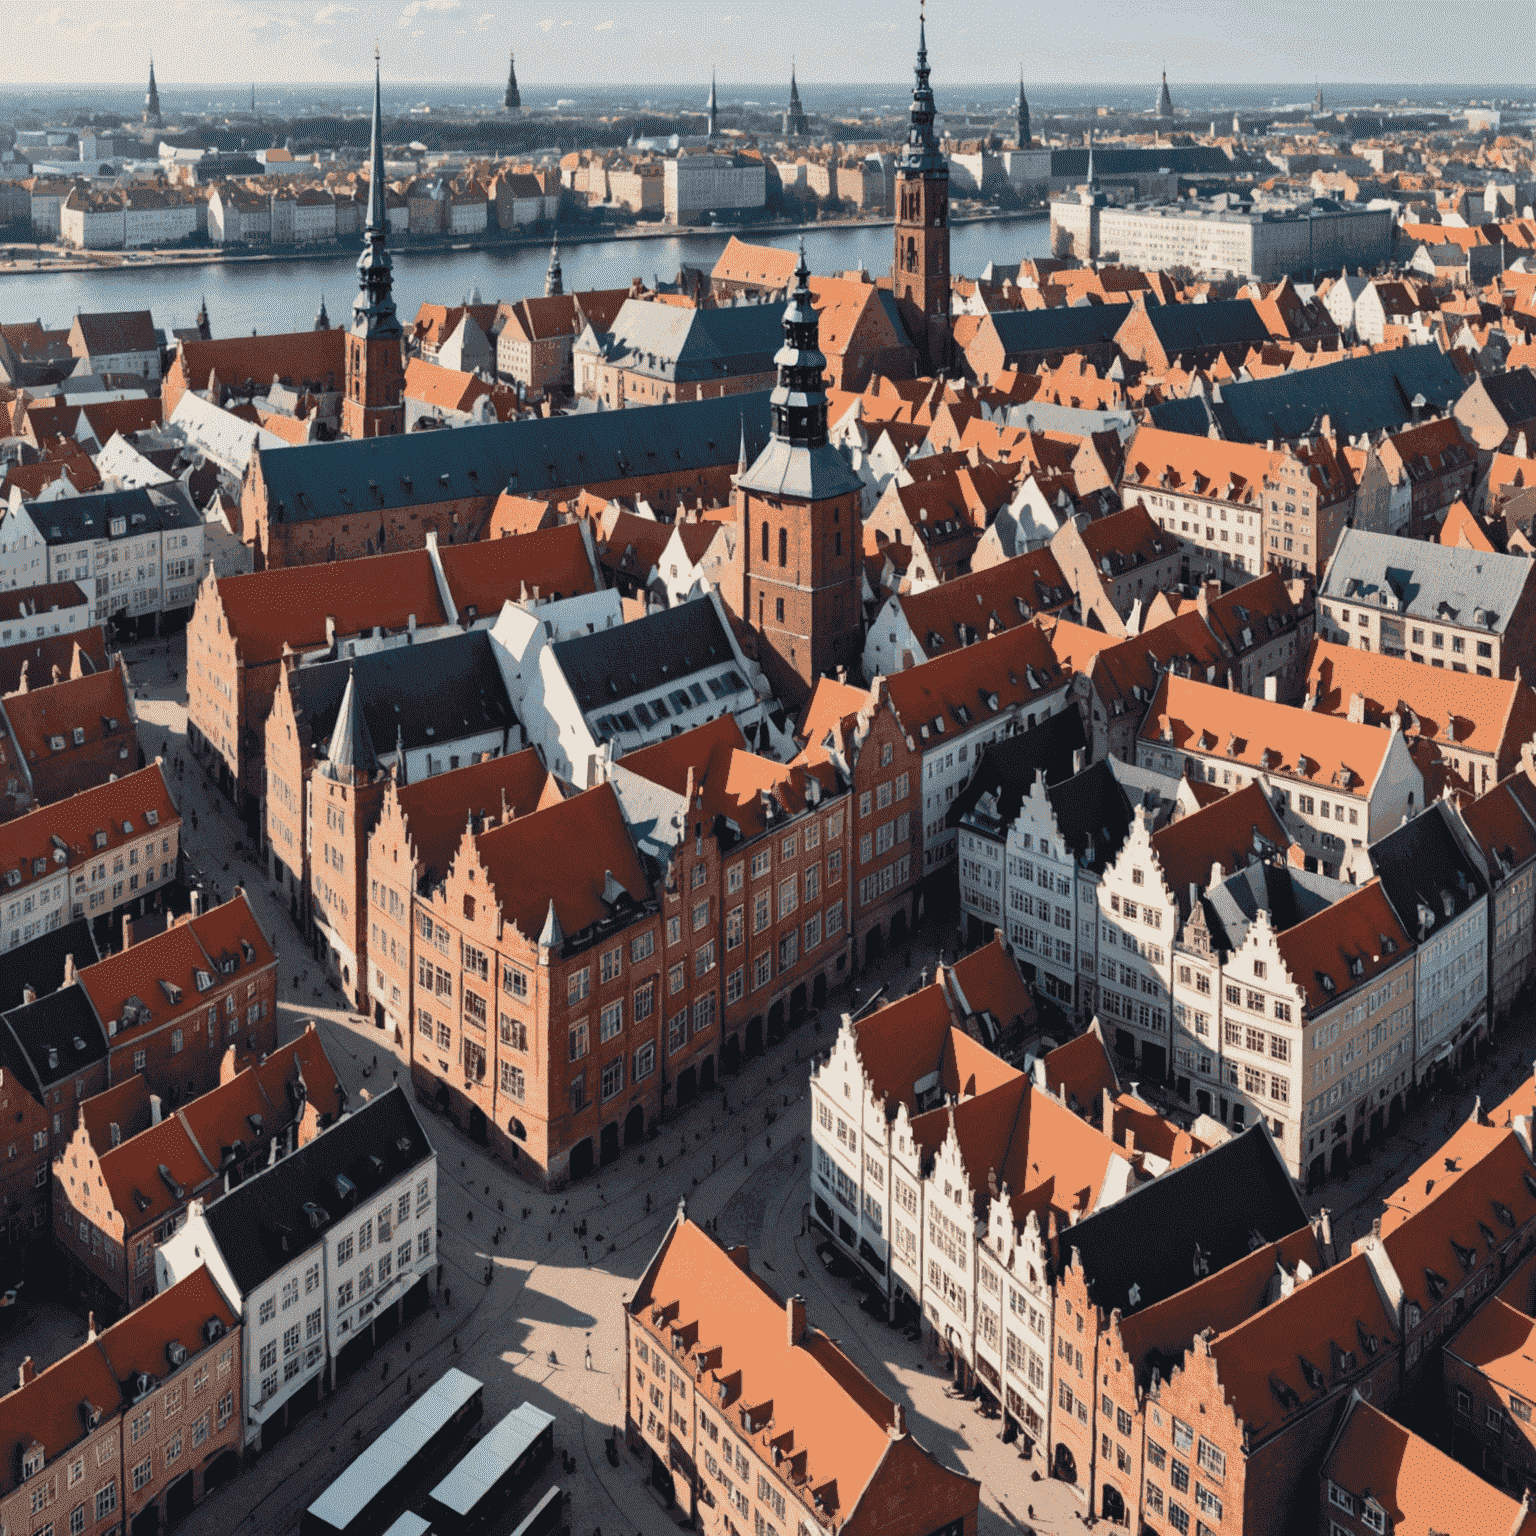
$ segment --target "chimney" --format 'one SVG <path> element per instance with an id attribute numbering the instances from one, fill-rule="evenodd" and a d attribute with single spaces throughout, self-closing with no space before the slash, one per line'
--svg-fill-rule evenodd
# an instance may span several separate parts
<path id="1" fill-rule="evenodd" d="M 37 994 L 34 987 L 29 983 L 24 985 L 22 992 L 22 1000 L 24 1004 L 30 1004 L 36 1001 Z"/>
<path id="2" fill-rule="evenodd" d="M 29 1354 L 21 1363 L 19 1370 L 19 1387 L 24 1387 L 35 1378 L 35 1371 L 33 1359 Z"/>
<path id="3" fill-rule="evenodd" d="M 793 1348 L 803 1339 L 807 1326 L 805 1301 L 799 1294 L 789 1296 L 786 1302 L 787 1334 L 788 1347 Z"/>
<path id="4" fill-rule="evenodd" d="M 1073 749 L 1073 775 L 1080 774 L 1085 769 L 1085 749 L 1081 747 Z"/>
<path id="5" fill-rule="evenodd" d="M 893 1413 L 893 1419 L 890 1431 L 891 1437 L 895 1439 L 903 1438 L 906 1433 L 904 1410 L 903 1404 L 898 1401 L 892 1403 Z"/>
<path id="6" fill-rule="evenodd" d="M 1263 698 L 1269 702 L 1278 702 L 1278 678 L 1272 674 L 1266 676 L 1263 681 Z"/>
<path id="7" fill-rule="evenodd" d="M 1357 692 L 1350 695 L 1347 716 L 1348 720 L 1353 723 L 1365 723 L 1365 700 L 1362 694 Z"/>
<path id="8" fill-rule="evenodd" d="M 76 969 L 73 954 L 69 952 L 65 958 L 63 970 L 63 986 L 71 985 L 76 979 Z"/>
<path id="9" fill-rule="evenodd" d="M 94 1340 L 97 1335 L 95 1315 L 93 1310 L 88 1312 L 88 1341 Z"/>
<path id="10" fill-rule="evenodd" d="M 149 1098 L 149 1105 L 152 1125 L 160 1124 L 162 1118 L 162 1106 L 161 1099 L 158 1094 L 150 1093 Z"/>
<path id="11" fill-rule="evenodd" d="M 131 915 L 125 913 L 122 920 L 122 947 L 125 952 L 133 946 L 133 921 Z"/>
<path id="12" fill-rule="evenodd" d="M 727 1257 L 741 1270 L 746 1273 L 750 1273 L 750 1258 L 748 1245 L 738 1244 L 727 1251 Z"/>
<path id="13" fill-rule="evenodd" d="M 190 891 L 190 898 L 189 917 L 196 918 L 202 916 L 202 893 L 200 889 L 195 888 Z"/>

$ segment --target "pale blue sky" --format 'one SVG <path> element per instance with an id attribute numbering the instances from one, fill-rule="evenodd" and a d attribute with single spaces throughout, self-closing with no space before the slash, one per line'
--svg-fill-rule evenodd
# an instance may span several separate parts
<path id="1" fill-rule="evenodd" d="M 643 88 L 704 80 L 714 63 L 723 81 L 762 82 L 786 75 L 791 51 L 808 83 L 910 80 L 917 5 L 853 0 L 562 0 L 386 0 L 161 0 L 145 7 L 126 0 L 45 0 L 34 9 L 13 10 L 6 26 L 6 84 L 138 81 L 154 53 L 161 83 L 352 81 L 366 76 L 373 37 L 382 40 L 385 78 L 400 81 L 489 81 L 504 78 L 507 49 L 516 49 L 520 79 L 530 84 L 622 83 Z M 929 34 L 936 86 L 1013 79 L 1022 60 L 1027 81 L 1129 84 L 1153 80 L 1166 60 L 1171 82 L 1473 82 L 1536 78 L 1530 0 L 1127 0 L 931 0 Z"/>

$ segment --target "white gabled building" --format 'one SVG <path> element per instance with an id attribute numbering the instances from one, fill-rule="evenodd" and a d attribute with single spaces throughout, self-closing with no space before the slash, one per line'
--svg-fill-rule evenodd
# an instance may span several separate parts
<path id="1" fill-rule="evenodd" d="M 205 1262 L 220 1292 L 243 1319 L 244 1444 L 257 1445 L 266 1424 L 312 1403 L 336 1382 L 336 1360 L 343 1350 L 371 1353 L 376 1317 L 393 1306 L 399 1319 L 424 1307 L 436 1261 L 437 1159 L 404 1088 L 397 1086 L 342 1118 L 315 1140 L 206 1205 L 193 1201 L 184 1226 L 156 1251 L 157 1286 L 162 1292 Z"/>

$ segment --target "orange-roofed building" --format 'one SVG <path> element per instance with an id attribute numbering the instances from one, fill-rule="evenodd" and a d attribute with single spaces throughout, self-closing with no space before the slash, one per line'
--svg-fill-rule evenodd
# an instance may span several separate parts
<path id="1" fill-rule="evenodd" d="M 99 625 L 71 633 L 35 638 L 0 647 L 0 697 L 34 687 L 43 687 L 63 680 L 107 670 L 108 661 L 103 632 Z"/>
<path id="2" fill-rule="evenodd" d="M 8 779 L 7 792 L 0 804 L 7 819 L 40 805 L 50 804 L 139 769 L 140 757 L 125 665 L 119 656 L 119 665 L 9 695 L 0 704 L 0 723 L 5 731 L 0 743 L 0 771 Z"/>
<path id="3" fill-rule="evenodd" d="M 142 915 L 152 895 L 171 882 L 178 868 L 181 821 L 158 759 L 148 767 L 23 814 L 0 826 L 0 871 L 5 879 L 0 907 L 0 952 L 13 949 L 78 917 L 106 918 L 128 908 Z"/>
<path id="4" fill-rule="evenodd" d="M 749 751 L 735 718 L 727 716 L 624 756 L 609 775 L 625 804 L 643 802 L 646 791 L 630 775 L 679 797 L 695 831 L 689 885 L 689 928 L 696 976 L 718 961 L 723 979 L 720 1040 L 721 1066 L 730 1071 L 825 1006 L 829 992 L 848 977 L 847 898 L 852 859 L 852 798 L 847 778 L 829 761 L 785 765 Z"/>
<path id="5" fill-rule="evenodd" d="M 79 971 L 78 980 L 109 1037 L 109 1067 L 112 1081 L 143 1073 L 150 1088 L 174 1107 L 218 1084 L 224 1052 L 233 1046 L 238 1062 L 254 1061 L 277 1046 L 276 953 L 240 890 L 220 907 L 191 915 L 135 945 L 129 920 L 125 919 L 123 949 Z"/>
<path id="6" fill-rule="evenodd" d="M 809 1325 L 802 1297 L 782 1299 L 751 1271 L 745 1248 L 724 1249 L 680 1210 L 625 1309 L 626 1436 L 632 1451 L 649 1456 L 651 1476 L 666 1473 L 680 1503 L 709 1536 L 726 1536 L 739 1528 L 785 1531 L 833 1527 L 849 1536 L 975 1536 L 981 1485 L 942 1466 L 907 1430 L 903 1406 L 880 1393 L 825 1334 Z"/>
<path id="7" fill-rule="evenodd" d="M 310 330 L 295 333 L 241 336 L 209 340 L 182 339 L 160 386 L 164 419 L 169 420 L 184 393 L 206 389 L 212 374 L 229 386 L 253 385 L 255 393 L 264 393 L 276 378 L 287 385 L 308 386 L 330 393 L 339 389 L 345 376 L 345 328 Z"/>
<path id="8" fill-rule="evenodd" d="M 1500 553 L 1500 546 L 1495 544 L 1489 530 L 1477 516 L 1471 512 L 1465 501 L 1458 499 L 1448 509 L 1437 535 L 1437 541 L 1444 545 L 1474 549 L 1487 553 Z M 1501 524 L 1497 530 L 1501 542 L 1508 536 Z"/>
<path id="9" fill-rule="evenodd" d="M 1467 1464 L 1481 1467 L 1490 1481 L 1505 1481 L 1516 1491 L 1536 1478 L 1536 1431 L 1532 1427 L 1532 1409 L 1536 1402 L 1536 1319 L 1531 1314 L 1533 1258 L 1527 1257 L 1502 1283 L 1499 1289 L 1443 1347 L 1442 1364 L 1446 1415 L 1452 1427 L 1453 1449 Z"/>
<path id="10" fill-rule="evenodd" d="M 1518 1120 L 1511 1128 L 1492 1125 L 1479 1107 L 1409 1179 L 1385 1199 L 1384 1210 L 1367 1235 L 1357 1240 L 1353 1250 L 1380 1266 L 1384 1261 L 1395 1275 L 1402 1308 L 1405 1381 L 1416 1381 L 1434 1368 L 1436 1344 L 1450 1335 L 1528 1246 L 1536 1223 L 1536 1169 L 1532 1165 L 1529 1119 Z"/>
<path id="11" fill-rule="evenodd" d="M 1091 615 L 1106 632 L 1123 635 L 1133 632 L 1125 623 L 1136 607 L 1144 610 L 1156 594 L 1188 580 L 1191 554 L 1180 537 L 1160 527 L 1144 504 L 1139 503 L 1080 527 L 1070 520 L 1052 537 L 1050 547 L 1079 602 L 1085 623 Z"/>
<path id="12" fill-rule="evenodd" d="M 1478 454 L 1470 433 L 1453 415 L 1410 426 L 1370 444 L 1358 485 L 1358 526 L 1377 532 L 1419 538 L 1436 536 L 1449 508 L 1460 498 L 1472 496 L 1478 478 Z"/>
<path id="13" fill-rule="evenodd" d="M 1521 749 L 1519 770 L 1474 800 L 1463 799 L 1459 806 L 1461 821 L 1481 855 L 1490 885 L 1489 945 L 1490 965 L 1488 997 L 1494 1028 L 1501 1028 L 1536 965 L 1536 776 L 1529 744 Z"/>
<path id="14" fill-rule="evenodd" d="M 1405 659 L 1315 640 L 1306 661 L 1305 708 L 1320 716 L 1338 716 L 1403 733 L 1409 741 L 1430 743 L 1458 787 L 1480 795 L 1518 768 L 1523 747 L 1536 737 L 1536 693 L 1518 676 L 1509 680 L 1434 669 Z"/>
<path id="15" fill-rule="evenodd" d="M 1342 717 L 1323 715 L 1164 673 L 1137 740 L 1138 764 L 1230 787 L 1255 783 L 1280 806 L 1290 835 L 1301 845 L 1307 867 L 1332 877 L 1362 864 L 1363 849 L 1425 804 L 1424 781 L 1402 734 Z"/>
<path id="16" fill-rule="evenodd" d="M 454 425 L 510 420 L 519 413 L 519 401 L 509 387 L 489 384 L 477 373 L 460 371 L 441 366 L 422 357 L 414 357 L 407 362 L 404 379 L 404 396 L 407 430 L 414 430 L 419 422 L 426 421 Z"/>
<path id="17" fill-rule="evenodd" d="M 1336 1536 L 1375 1536 L 1386 1530 L 1397 1536 L 1447 1536 L 1464 1531 L 1499 1536 L 1536 1536 L 1536 1511 L 1528 1497 L 1523 1501 L 1503 1492 L 1461 1462 L 1393 1420 L 1361 1396 L 1353 1393 L 1322 1461 L 1316 1498 L 1317 1528 Z M 1311 1521 L 1312 1510 L 1297 1516 Z"/>
<path id="18" fill-rule="evenodd" d="M 182 1224 L 191 1199 L 210 1202 L 260 1168 L 312 1140 L 346 1108 L 347 1096 L 311 1022 L 295 1042 L 279 1048 L 258 1064 L 230 1047 L 222 1056 L 222 1082 L 169 1112 L 141 1074 L 130 1077 L 79 1106 L 74 1134 L 56 1149 L 52 1172 L 55 1243 L 67 1266 L 72 1290 L 111 1316 L 126 1313 L 155 1294 L 155 1248 Z"/>

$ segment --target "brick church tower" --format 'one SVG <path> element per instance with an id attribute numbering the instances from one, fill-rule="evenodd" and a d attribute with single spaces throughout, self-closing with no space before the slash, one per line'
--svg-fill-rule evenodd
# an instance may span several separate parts
<path id="1" fill-rule="evenodd" d="M 862 650 L 860 479 L 828 440 L 828 407 L 823 381 L 825 358 L 819 350 L 819 319 L 813 307 L 803 243 L 783 321 L 785 340 L 775 359 L 779 377 L 771 398 L 772 435 L 757 461 L 737 475 L 738 535 L 732 586 L 726 600 L 752 632 L 757 658 L 779 695 L 794 707 L 808 697 L 818 677 L 842 665 L 857 673 Z"/>
<path id="2" fill-rule="evenodd" d="M 920 37 L 907 141 L 898 155 L 895 181 L 896 215 L 891 283 L 902 319 L 918 352 L 923 373 L 930 374 L 949 367 L 951 352 L 948 167 L 934 133 L 935 107 L 926 52 L 925 22 L 920 22 Z"/>
<path id="3" fill-rule="evenodd" d="M 392 262 L 387 250 L 388 227 L 385 183 L 378 52 L 376 48 L 368 213 L 364 250 L 358 261 L 360 286 L 346 340 L 346 388 L 342 411 L 342 433 L 351 438 L 399 434 L 404 432 L 402 330 L 392 295 Z"/>

